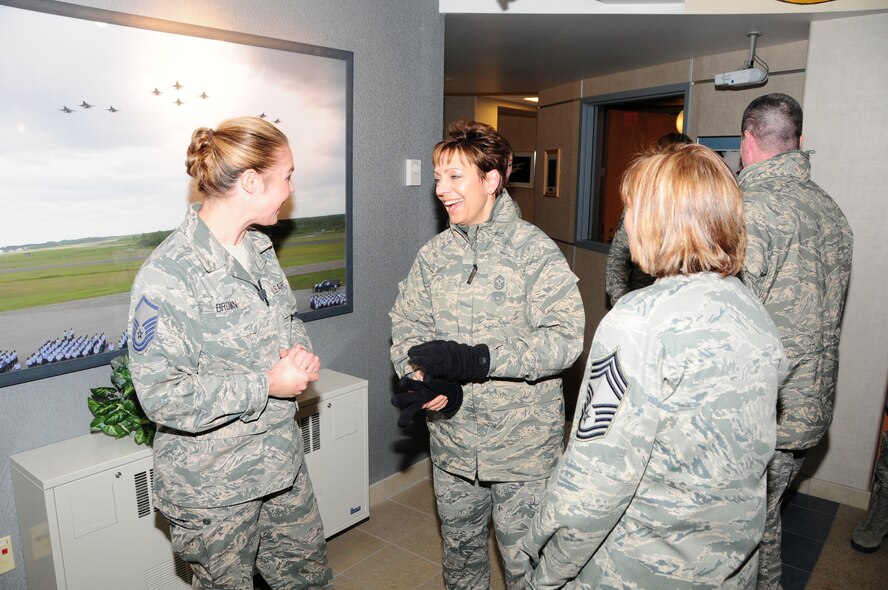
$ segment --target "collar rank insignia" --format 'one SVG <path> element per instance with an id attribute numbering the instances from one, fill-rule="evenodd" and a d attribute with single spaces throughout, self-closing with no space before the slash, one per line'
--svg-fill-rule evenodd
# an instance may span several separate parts
<path id="1" fill-rule="evenodd" d="M 628 388 L 628 382 L 621 369 L 617 349 L 613 352 L 601 359 L 593 360 L 586 386 L 586 399 L 576 433 L 576 438 L 582 440 L 591 440 L 605 436 L 611 424 Z"/>
<path id="2" fill-rule="evenodd" d="M 143 295 L 140 299 L 134 311 L 132 323 L 132 348 L 138 352 L 143 352 L 154 337 L 158 318 L 158 307 L 152 303 Z"/>

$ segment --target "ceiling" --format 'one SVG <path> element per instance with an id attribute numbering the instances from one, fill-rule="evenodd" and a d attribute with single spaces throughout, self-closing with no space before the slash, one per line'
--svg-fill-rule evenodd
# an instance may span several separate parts
<path id="1" fill-rule="evenodd" d="M 545 89 L 589 77 L 646 67 L 705 55 L 750 49 L 748 31 L 762 32 L 756 43 L 759 48 L 807 39 L 811 21 L 861 15 L 867 12 L 790 13 L 770 14 L 571 14 L 510 13 L 507 8 L 488 13 L 449 13 L 445 15 L 445 75 L 444 90 L 446 95 L 531 95 Z M 741 59 L 737 69 L 744 65 Z"/>

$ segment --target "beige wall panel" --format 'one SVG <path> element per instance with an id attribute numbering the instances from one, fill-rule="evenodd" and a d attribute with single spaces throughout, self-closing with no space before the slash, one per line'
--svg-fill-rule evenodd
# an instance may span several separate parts
<path id="1" fill-rule="evenodd" d="M 605 289 L 605 282 L 607 254 L 582 248 L 575 248 L 572 267 L 575 273 L 580 279 L 578 284 L 584 304 L 586 320 L 584 343 L 584 357 L 588 352 L 595 332 L 601 320 L 609 310 L 608 298 Z"/>
<path id="2" fill-rule="evenodd" d="M 756 56 L 765 61 L 769 67 L 769 71 L 773 74 L 785 71 L 804 69 L 806 64 L 808 41 L 799 41 L 770 47 L 757 47 Z M 729 52 L 697 57 L 693 61 L 693 80 L 713 80 L 716 74 L 741 69 L 749 59 L 749 48 L 740 51 Z M 765 39 L 764 35 L 758 39 L 760 43 Z"/>
<path id="3" fill-rule="evenodd" d="M 839 375 L 837 384 L 834 420 L 825 440 L 809 457 L 802 470 L 817 479 L 868 492 L 888 380 L 888 315 L 885 311 L 885 294 L 888 290 L 888 244 L 885 238 L 888 216 L 885 200 L 888 177 L 884 161 L 888 145 L 888 101 L 888 79 L 883 74 L 888 53 L 888 14 L 814 22 L 811 27 L 804 110 L 804 147 L 817 151 L 812 157 L 812 179 L 829 192 L 843 210 L 854 232 L 854 249 L 850 287 L 841 334 Z"/>
<path id="4" fill-rule="evenodd" d="M 605 290 L 606 254 L 566 245 L 556 242 L 565 254 L 574 272 L 579 278 L 578 286 L 583 300 L 586 319 L 583 353 L 573 366 L 563 374 L 565 400 L 568 419 L 570 419 L 577 404 L 578 397 L 581 393 L 580 387 L 589 349 L 596 329 L 600 321 L 609 310 Z"/>
<path id="5" fill-rule="evenodd" d="M 497 129 L 510 143 L 514 152 L 535 152 L 537 145 L 537 114 L 534 109 L 532 116 L 512 115 L 500 112 Z M 523 218 L 532 223 L 534 219 L 534 188 L 508 187 L 508 192 L 518 205 Z"/>
<path id="6" fill-rule="evenodd" d="M 732 90 L 717 90 L 712 81 L 693 84 L 691 90 L 691 106 L 687 126 L 688 135 L 695 139 L 701 135 L 739 135 L 742 114 L 749 102 L 758 96 L 775 92 L 781 92 L 795 97 L 803 106 L 805 74 L 801 72 L 771 76 L 763 87 Z"/>
<path id="7" fill-rule="evenodd" d="M 539 106 L 544 106 L 551 105 L 575 99 L 580 97 L 581 83 L 578 81 L 549 89 L 542 90 L 539 95 Z"/>
<path id="8" fill-rule="evenodd" d="M 574 243 L 576 202 L 579 116 L 579 102 L 572 102 L 541 108 L 538 116 L 537 147 L 537 169 L 535 177 L 534 198 L 534 223 L 554 239 L 569 243 Z M 543 197 L 543 176 L 545 152 L 548 149 L 560 149 L 559 174 L 560 193 L 558 197 Z"/>
<path id="9" fill-rule="evenodd" d="M 495 128 L 498 128 L 498 107 L 504 103 L 484 97 L 478 97 L 477 99 L 474 120 L 487 124 Z"/>
<path id="10" fill-rule="evenodd" d="M 665 64 L 603 76 L 587 78 L 582 81 L 582 97 L 596 96 L 686 82 L 690 79 L 691 63 L 689 59 Z"/>

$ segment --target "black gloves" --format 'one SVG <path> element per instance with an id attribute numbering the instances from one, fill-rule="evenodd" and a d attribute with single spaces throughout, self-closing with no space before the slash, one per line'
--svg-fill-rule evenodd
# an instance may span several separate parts
<path id="1" fill-rule="evenodd" d="M 418 381 L 405 376 L 399 380 L 399 393 L 394 394 L 391 399 L 391 404 L 402 409 L 398 422 L 399 427 L 404 427 L 408 425 L 416 414 L 421 410 L 423 405 L 439 395 L 445 395 L 448 399 L 447 405 L 441 410 L 447 418 L 453 417 L 461 405 L 463 396 L 462 388 L 459 384 L 439 379 L 426 375 L 423 381 Z"/>
<path id="2" fill-rule="evenodd" d="M 452 341 L 435 340 L 411 347 L 408 351 L 409 358 L 424 374 L 461 383 L 482 381 L 488 377 L 490 369 L 490 353 L 486 344 L 480 344 L 473 346 Z"/>

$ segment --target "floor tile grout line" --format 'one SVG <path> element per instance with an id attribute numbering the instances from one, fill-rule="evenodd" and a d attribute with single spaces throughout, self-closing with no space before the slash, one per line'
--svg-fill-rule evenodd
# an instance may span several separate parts
<path id="1" fill-rule="evenodd" d="M 386 549 L 388 546 L 392 546 L 392 543 L 383 540 L 385 544 L 377 550 L 369 554 L 365 557 L 347 568 L 338 572 L 338 574 L 334 571 L 334 577 L 345 574 L 352 569 L 362 563 Z"/>

